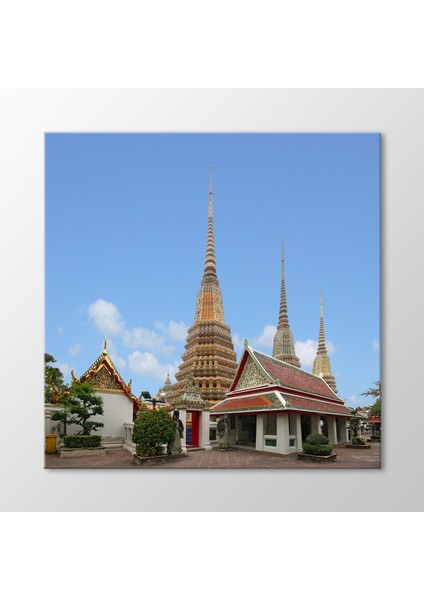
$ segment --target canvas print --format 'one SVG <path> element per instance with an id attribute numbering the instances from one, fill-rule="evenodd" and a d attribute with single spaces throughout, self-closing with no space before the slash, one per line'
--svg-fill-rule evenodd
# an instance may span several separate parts
<path id="1" fill-rule="evenodd" d="M 243 134 L 48 133 L 45 137 L 45 408 L 45 468 L 205 469 L 210 468 L 338 469 L 381 468 L 380 327 L 380 137 L 379 133 Z"/>

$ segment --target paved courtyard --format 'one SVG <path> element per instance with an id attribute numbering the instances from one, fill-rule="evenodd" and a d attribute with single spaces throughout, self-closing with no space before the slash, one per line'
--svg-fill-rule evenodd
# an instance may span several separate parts
<path id="1" fill-rule="evenodd" d="M 334 463 L 312 463 L 298 460 L 297 454 L 285 456 L 251 450 L 236 449 L 225 452 L 215 449 L 211 451 L 197 450 L 190 451 L 183 457 L 170 460 L 160 464 L 142 466 L 134 462 L 131 454 L 124 448 L 107 449 L 105 456 L 72 458 L 61 458 L 59 454 L 45 454 L 45 467 L 49 469 L 74 468 L 96 468 L 163 469 L 215 469 L 219 468 L 232 469 L 335 469 L 343 468 L 358 469 L 380 468 L 380 462 L 381 444 L 372 442 L 370 449 L 359 450 L 352 448 L 346 448 L 342 445 L 335 448 L 337 458 Z"/>

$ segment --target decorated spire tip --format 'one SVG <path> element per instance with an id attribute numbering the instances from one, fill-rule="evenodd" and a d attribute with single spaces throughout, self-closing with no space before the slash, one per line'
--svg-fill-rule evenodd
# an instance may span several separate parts
<path id="1" fill-rule="evenodd" d="M 320 317 L 323 317 L 323 305 L 322 292 L 322 288 L 320 291 Z"/>
<path id="2" fill-rule="evenodd" d="M 247 338 L 245 338 L 244 341 L 244 348 L 248 348 L 249 344 L 249 342 Z"/>
<path id="3" fill-rule="evenodd" d="M 107 338 L 105 334 L 104 343 L 103 354 L 107 354 Z"/>
<path id="4" fill-rule="evenodd" d="M 210 189 L 209 194 L 211 195 L 213 194 L 212 187 L 212 165 L 210 165 Z"/>

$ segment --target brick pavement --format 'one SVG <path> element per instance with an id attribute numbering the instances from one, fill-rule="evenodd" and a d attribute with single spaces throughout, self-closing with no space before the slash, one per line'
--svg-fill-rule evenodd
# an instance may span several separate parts
<path id="1" fill-rule="evenodd" d="M 187 455 L 181 458 L 176 458 L 163 463 L 147 466 L 134 463 L 132 456 L 126 449 L 122 448 L 107 449 L 105 456 L 72 458 L 60 458 L 60 454 L 45 454 L 45 468 L 51 469 L 72 468 L 102 468 L 119 469 L 123 468 L 136 469 L 202 469 L 206 468 L 215 469 L 315 469 L 338 469 L 343 468 L 358 469 L 380 468 L 380 462 L 381 444 L 372 444 L 370 449 L 359 450 L 342 446 L 336 446 L 337 460 L 333 463 L 311 463 L 298 460 L 297 454 L 285 456 L 251 450 L 245 450 L 237 449 L 224 452 L 215 449 L 211 451 L 189 451 Z"/>

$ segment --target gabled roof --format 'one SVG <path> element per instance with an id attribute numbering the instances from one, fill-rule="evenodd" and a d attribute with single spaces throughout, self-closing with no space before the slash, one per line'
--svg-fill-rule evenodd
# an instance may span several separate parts
<path id="1" fill-rule="evenodd" d="M 72 380 L 81 382 L 88 381 L 92 382 L 93 386 L 96 390 L 123 393 L 133 402 L 138 402 L 137 398 L 131 391 L 131 381 L 126 385 L 116 368 L 107 352 L 106 346 L 106 342 L 102 353 L 85 373 L 78 379 L 72 371 Z"/>
<path id="2" fill-rule="evenodd" d="M 267 393 L 255 393 L 238 396 L 232 396 L 227 398 L 211 408 L 211 414 L 233 414 L 250 412 L 283 411 L 288 411 L 314 413 L 320 413 L 330 415 L 351 416 L 351 410 L 343 405 L 337 403 L 297 396 L 287 395 L 277 391 Z"/>
<path id="3" fill-rule="evenodd" d="M 239 367 L 232 385 L 230 389 L 229 394 L 235 391 L 238 382 L 243 372 L 244 367 L 249 357 L 250 356 L 266 380 L 271 384 L 275 384 L 285 389 L 317 396 L 335 402 L 344 403 L 322 378 L 301 369 L 258 351 L 246 345 Z"/>

